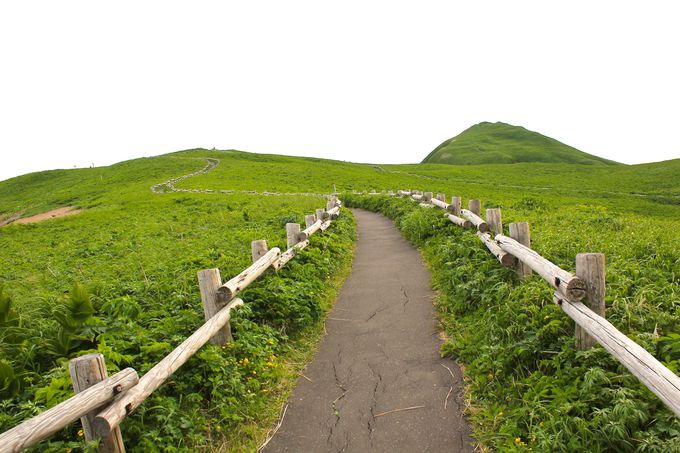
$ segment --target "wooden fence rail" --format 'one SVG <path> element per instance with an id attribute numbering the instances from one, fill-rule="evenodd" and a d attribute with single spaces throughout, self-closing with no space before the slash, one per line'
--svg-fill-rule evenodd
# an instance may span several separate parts
<path id="1" fill-rule="evenodd" d="M 461 214 L 473 224 L 476 227 L 478 231 L 482 232 L 486 232 L 490 229 L 488 224 L 477 214 L 471 210 L 461 209 Z"/>
<path id="2" fill-rule="evenodd" d="M 287 227 L 287 249 L 283 254 L 277 246 L 269 250 L 265 240 L 252 241 L 251 246 L 253 264 L 236 276 L 222 284 L 218 269 L 209 269 L 198 272 L 198 279 L 206 322 L 184 341 L 140 378 L 131 367 L 109 378 L 101 380 L 106 370 L 102 360 L 95 365 L 91 376 L 81 376 L 84 382 L 89 380 L 100 381 L 78 393 L 73 397 L 5 432 L 0 435 L 0 453 L 19 451 L 34 445 L 80 418 L 84 420 L 88 437 L 107 439 L 112 439 L 111 446 L 106 442 L 100 442 L 100 451 L 123 452 L 124 448 L 119 432 L 112 437 L 120 423 L 208 341 L 222 345 L 231 340 L 231 331 L 229 325 L 232 310 L 243 304 L 242 300 L 234 297 L 270 268 L 279 270 L 309 244 L 309 237 L 317 231 L 325 231 L 340 214 L 340 200 L 335 196 L 331 196 L 326 208 L 317 209 L 315 214 L 306 216 L 306 230 L 300 231 L 299 224 L 289 224 L 297 227 Z M 83 357 L 71 361 L 82 361 Z M 74 376 L 74 387 L 78 390 Z"/>
<path id="3" fill-rule="evenodd" d="M 604 255 L 591 253 L 576 255 L 576 276 L 563 270 L 530 248 L 529 226 L 526 222 L 510 223 L 509 228 L 511 238 L 503 234 L 500 208 L 488 209 L 486 221 L 480 217 L 481 204 L 478 199 L 470 200 L 469 209 L 460 209 L 460 197 L 453 197 L 450 205 L 440 201 L 444 194 L 427 202 L 414 191 L 398 191 L 396 195 L 410 197 L 429 207 L 436 206 L 451 212 L 445 214 L 451 222 L 462 227 L 476 226 L 478 230 L 476 234 L 494 256 L 505 266 L 515 266 L 520 277 L 527 277 L 534 270 L 556 290 L 554 300 L 576 324 L 575 338 L 577 348 L 583 350 L 598 342 L 648 388 L 680 419 L 680 377 L 666 367 L 643 348 L 626 336 L 604 318 Z M 468 220 L 458 217 L 457 212 Z"/>
<path id="4" fill-rule="evenodd" d="M 528 266 L 546 280 L 553 287 L 564 294 L 572 300 L 579 301 L 585 297 L 586 291 L 585 283 L 579 278 L 560 268 L 528 247 L 523 245 L 511 238 L 503 235 L 494 235 L 494 239 L 501 249 L 513 255 Z"/>
<path id="5" fill-rule="evenodd" d="M 228 303 L 225 307 L 212 317 L 176 348 L 142 376 L 138 384 L 97 415 L 94 421 L 94 429 L 96 434 L 101 437 L 107 436 L 111 430 L 119 425 L 126 415 L 136 409 L 143 401 L 192 356 L 231 319 L 231 310 L 238 306 L 243 305 L 243 301 L 237 298 Z"/>
<path id="6" fill-rule="evenodd" d="M 79 393 L 74 396 L 9 430 L 0 435 L 0 451 L 7 452 L 16 452 L 29 447 L 55 433 L 114 399 L 115 396 L 131 388 L 138 383 L 139 379 L 135 370 L 131 368 L 127 368 Z"/>
<path id="7" fill-rule="evenodd" d="M 449 220 L 453 223 L 458 225 L 464 228 L 472 228 L 472 223 L 470 220 L 464 219 L 456 215 L 452 214 L 445 214 Z"/>
<path id="8" fill-rule="evenodd" d="M 676 416 L 680 418 L 680 378 L 662 364 L 642 347 L 630 339 L 604 318 L 598 315 L 581 302 L 568 300 L 560 292 L 555 292 L 554 301 L 571 318 L 618 360 L 651 391 L 655 394 L 674 412 Z"/>

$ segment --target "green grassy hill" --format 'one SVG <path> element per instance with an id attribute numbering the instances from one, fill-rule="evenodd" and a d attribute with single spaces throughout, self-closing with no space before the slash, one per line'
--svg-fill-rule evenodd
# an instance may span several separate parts
<path id="1" fill-rule="evenodd" d="M 515 126 L 499 122 L 493 123 L 483 122 L 469 128 L 458 135 L 445 141 L 437 147 L 424 159 L 422 163 L 438 163 L 459 165 L 532 162 L 586 164 L 617 164 L 615 162 L 585 153 L 554 139 L 526 129 L 520 126 Z"/>
<path id="2" fill-rule="evenodd" d="M 195 274 L 202 269 L 219 267 L 223 280 L 232 277 L 251 264 L 250 241 L 265 238 L 270 247 L 286 248 L 285 223 L 302 222 L 305 215 L 326 204 L 319 196 L 246 196 L 242 194 L 174 193 L 153 194 L 150 186 L 204 168 L 209 152 L 199 151 L 132 160 L 107 167 L 34 173 L 0 182 L 0 214 L 22 212 L 27 216 L 67 205 L 83 209 L 80 214 L 31 224 L 11 224 L 0 229 L 0 366 L 0 433 L 72 394 L 66 359 L 95 351 L 105 355 L 110 374 L 129 365 L 142 374 L 201 325 L 204 318 Z M 179 451 L 224 450 L 255 451 L 279 414 L 279 408 L 322 328 L 322 317 L 348 269 L 352 254 L 353 218 L 345 214 L 323 235 L 314 235 L 310 246 L 278 273 L 257 281 L 241 295 L 247 306 L 231 323 L 236 339 L 226 350 L 208 344 L 121 425 L 128 451 L 157 451 L 160 446 L 175 446 Z M 84 451 L 76 424 L 37 446 L 33 451 Z"/>
<path id="3" fill-rule="evenodd" d="M 450 341 L 443 350 L 465 362 L 477 438 L 497 451 L 512 450 L 518 438 L 536 451 L 563 444 L 564 450 L 669 451 L 680 432 L 680 424 L 661 403 L 600 348 L 582 354 L 573 348 L 573 324 L 551 302 L 550 288 L 538 277 L 521 282 L 495 261 L 472 233 L 459 230 L 434 210 L 422 210 L 412 201 L 350 195 L 353 190 L 417 189 L 481 199 L 484 208 L 502 207 L 503 222 L 530 221 L 534 248 L 550 260 L 572 272 L 576 252 L 604 252 L 607 257 L 607 317 L 617 327 L 651 351 L 671 369 L 680 370 L 680 248 L 676 239 L 680 217 L 680 160 L 640 165 L 588 165 L 569 163 L 530 163 L 456 166 L 436 164 L 370 165 L 307 158 L 195 149 L 98 168 L 34 173 L 0 182 L 0 216 L 22 212 L 26 216 L 67 205 L 83 209 L 80 214 L 33 224 L 0 226 L 0 312 L 12 299 L 12 311 L 0 315 L 0 432 L 71 394 L 65 359 L 96 350 L 104 354 L 111 371 L 130 365 L 143 373 L 196 328 L 203 318 L 195 272 L 217 266 L 225 280 L 249 265 L 251 240 L 267 239 L 270 246 L 285 246 L 285 223 L 303 221 L 303 216 L 324 204 L 321 196 L 336 187 L 346 201 L 394 216 L 406 236 L 421 248 L 433 271 L 433 282 L 442 295 L 438 304 Z M 252 452 L 263 440 L 300 368 L 313 348 L 312 333 L 322 332 L 323 313 L 347 270 L 352 253 L 353 221 L 348 210 L 338 223 L 283 270 L 258 282 L 242 295 L 248 307 L 232 324 L 236 341 L 227 349 L 207 346 L 121 425 L 129 451 L 153 450 L 156 445 L 174 445 L 180 449 L 220 449 Z M 92 304 L 91 315 L 82 324 L 62 325 L 54 315 L 83 300 L 82 287 Z M 42 452 L 81 448 L 76 426 L 39 445 Z M 151 186 L 204 168 L 207 157 L 220 162 L 212 171 L 173 183 L 180 192 L 152 193 Z"/>

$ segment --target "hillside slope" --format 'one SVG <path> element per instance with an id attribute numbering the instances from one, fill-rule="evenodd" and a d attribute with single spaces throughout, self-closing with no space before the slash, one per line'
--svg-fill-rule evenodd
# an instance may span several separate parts
<path id="1" fill-rule="evenodd" d="M 286 247 L 285 224 L 299 221 L 325 202 L 319 195 L 336 189 L 349 204 L 352 190 L 417 189 L 481 199 L 484 208 L 502 206 L 504 223 L 527 220 L 532 225 L 532 247 L 559 266 L 571 271 L 577 252 L 596 251 L 607 255 L 608 319 L 632 338 L 643 342 L 670 366 L 680 368 L 678 317 L 680 262 L 677 234 L 680 217 L 680 160 L 640 165 L 585 165 L 561 163 L 532 163 L 458 166 L 437 164 L 369 165 L 308 158 L 196 149 L 96 168 L 35 173 L 0 182 L 0 215 L 31 215 L 67 205 L 82 209 L 80 214 L 27 225 L 13 224 L 0 228 L 0 303 L 9 294 L 16 338 L 9 338 L 0 322 L 0 363 L 13 368 L 10 385 L 0 381 L 0 432 L 69 395 L 71 391 L 63 360 L 88 352 L 103 352 L 112 370 L 133 365 L 142 373 L 201 324 L 203 315 L 196 283 L 196 270 L 217 267 L 225 278 L 235 275 L 251 262 L 250 240 L 267 238 L 269 246 Z M 432 262 L 433 269 L 457 275 L 440 274 L 442 301 L 466 317 L 464 324 L 449 326 L 450 350 L 459 351 L 471 383 L 479 439 L 500 451 L 519 437 L 534 447 L 568 434 L 572 451 L 603 450 L 615 441 L 621 452 L 640 438 L 664 446 L 680 427 L 660 402 L 598 349 L 582 357 L 573 352 L 573 326 L 551 302 L 551 293 L 538 277 L 517 283 L 511 272 L 499 267 L 471 233 L 459 231 L 438 212 L 410 213 L 418 204 L 402 199 L 389 209 L 403 217 L 399 224 L 410 239 L 422 241 L 436 234 L 447 241 L 444 249 L 438 240 L 426 254 L 445 249 L 441 262 Z M 155 445 L 176 445 L 179 450 L 204 449 L 216 444 L 226 451 L 255 451 L 279 415 L 282 390 L 298 371 L 286 358 L 302 366 L 306 361 L 296 342 L 305 341 L 310 328 L 323 332 L 324 311 L 351 258 L 354 222 L 348 213 L 279 274 L 269 276 L 242 294 L 249 309 L 233 326 L 236 340 L 228 350 L 208 346 L 123 423 L 123 435 L 131 451 L 152 450 Z M 93 315 L 64 342 L 54 311 L 66 307 L 77 283 L 91 295 Z M 76 425 L 42 446 L 61 451 L 78 443 Z M 613 407 L 640 405 L 645 417 L 622 415 Z M 179 180 L 205 167 L 207 158 L 220 162 L 210 172 Z M 174 190 L 154 194 L 150 187 L 174 179 Z M 577 423 L 584 419 L 603 422 L 590 430 Z M 581 376 L 592 376 L 587 391 L 579 392 Z M 525 425 L 530 411 L 544 424 Z M 610 434 L 608 421 L 628 427 Z M 387 197 L 363 197 L 377 202 Z M 577 417 L 568 408 L 580 408 Z"/>
<path id="2" fill-rule="evenodd" d="M 232 277 L 251 264 L 250 241 L 265 238 L 270 247 L 286 248 L 286 222 L 304 222 L 304 216 L 325 205 L 323 198 L 294 196 L 263 197 L 240 194 L 152 193 L 151 186 L 204 169 L 209 152 L 181 153 L 128 161 L 107 167 L 39 172 L 0 182 L 0 215 L 18 213 L 24 217 L 67 205 L 83 209 L 79 214 L 30 224 L 10 224 L 0 228 L 0 361 L 0 433 L 72 394 L 66 360 L 92 351 L 104 354 L 110 373 L 131 365 L 142 374 L 190 335 L 204 320 L 196 276 L 198 270 L 219 267 L 223 279 Z M 346 213 L 322 235 L 315 235 L 308 248 L 277 273 L 254 283 L 240 295 L 248 307 L 232 317 L 234 340 L 227 349 L 208 344 L 124 422 L 121 426 L 128 451 L 157 451 L 160 446 L 172 445 L 175 451 L 256 451 L 279 414 L 280 403 L 297 375 L 296 363 L 305 363 L 316 335 L 322 333 L 321 319 L 350 265 L 354 230 L 352 216 Z M 33 451 L 89 451 L 79 440 L 77 423 L 38 445 Z M 245 172 L 235 161 L 233 170 Z"/>
<path id="3" fill-rule="evenodd" d="M 483 122 L 469 128 L 453 138 L 445 141 L 436 148 L 424 159 L 422 163 L 438 163 L 462 165 L 496 163 L 540 162 L 547 163 L 602 164 L 617 164 L 612 161 L 588 154 L 554 139 L 526 129 L 520 126 L 515 126 L 499 122 L 493 123 Z"/>

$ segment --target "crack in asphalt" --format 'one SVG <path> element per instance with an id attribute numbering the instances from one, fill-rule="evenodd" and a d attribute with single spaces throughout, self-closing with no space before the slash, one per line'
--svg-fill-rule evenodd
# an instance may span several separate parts
<path id="1" fill-rule="evenodd" d="M 370 321 L 371 319 L 379 313 L 392 307 L 388 304 L 379 308 L 372 313 L 365 321 L 366 322 Z"/>
<path id="2" fill-rule="evenodd" d="M 340 420 L 340 412 L 336 404 L 343 399 L 347 395 L 348 391 L 345 387 L 338 374 L 337 366 L 333 362 L 333 368 L 336 386 L 341 389 L 343 393 L 334 400 L 331 405 L 335 419 L 334 424 L 330 427 L 329 432 L 327 439 L 327 444 L 328 442 L 332 446 L 333 436 L 336 428 Z M 341 357 L 341 350 L 338 351 L 338 356 Z"/>
<path id="3" fill-rule="evenodd" d="M 409 298 L 408 294 L 403 286 L 402 284 L 400 287 L 404 297 L 404 301 L 401 307 L 405 309 L 406 305 L 410 302 L 410 298 Z"/>

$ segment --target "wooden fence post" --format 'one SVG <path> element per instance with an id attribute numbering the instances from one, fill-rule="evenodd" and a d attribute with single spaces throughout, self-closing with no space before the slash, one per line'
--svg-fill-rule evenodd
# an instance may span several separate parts
<path id="1" fill-rule="evenodd" d="M 433 197 L 433 193 L 431 192 L 424 192 L 423 195 L 422 201 L 425 202 L 430 202 L 430 201 Z"/>
<path id="2" fill-rule="evenodd" d="M 582 253 L 576 255 L 576 276 L 582 279 L 586 285 L 586 290 L 585 305 L 600 316 L 605 317 L 605 255 L 601 253 Z M 596 344 L 595 339 L 591 336 L 578 324 L 576 324 L 575 331 L 575 336 L 576 346 L 578 350 L 587 350 Z"/>
<path id="3" fill-rule="evenodd" d="M 204 312 L 204 316 L 206 320 L 210 319 L 222 309 L 225 305 L 218 297 L 218 289 L 222 284 L 219 269 L 208 269 L 197 272 L 199 286 Z M 229 341 L 233 339 L 228 321 L 222 329 L 210 339 L 211 343 L 219 346 L 223 346 Z"/>
<path id="4" fill-rule="evenodd" d="M 473 199 L 469 200 L 468 210 L 472 212 L 477 216 L 481 216 L 481 204 L 479 199 Z"/>
<path id="5" fill-rule="evenodd" d="M 530 229 L 528 222 L 516 222 L 514 223 L 510 223 L 509 228 L 509 236 L 521 244 L 527 247 L 531 248 Z M 517 274 L 522 278 L 526 278 L 531 275 L 533 271 L 529 266 L 518 259 L 517 261 L 516 270 Z"/>
<path id="6" fill-rule="evenodd" d="M 323 221 L 326 216 L 325 213 L 326 212 L 323 208 L 320 208 L 316 209 L 316 216 L 317 220 L 321 220 Z"/>
<path id="7" fill-rule="evenodd" d="M 287 248 L 290 248 L 299 242 L 299 235 L 301 231 L 300 224 L 296 223 L 286 223 Z"/>
<path id="8" fill-rule="evenodd" d="M 252 261 L 255 262 L 259 259 L 265 254 L 267 253 L 268 249 L 267 240 L 257 240 L 251 242 L 251 249 Z"/>
<path id="9" fill-rule="evenodd" d="M 72 359 L 69 363 L 69 370 L 74 391 L 77 394 L 107 378 L 107 374 L 104 357 L 99 353 L 92 353 Z M 117 427 L 106 437 L 101 439 L 99 447 L 99 451 L 104 453 L 113 452 L 125 452 L 125 449 L 120 429 Z M 92 423 L 99 410 L 98 409 L 81 418 L 85 441 L 90 441 L 97 438 L 94 431 Z"/>
<path id="10" fill-rule="evenodd" d="M 453 196 L 455 197 L 452 197 L 451 205 L 453 206 L 453 215 L 460 217 L 461 215 L 461 197 Z"/>
<path id="11" fill-rule="evenodd" d="M 445 194 L 443 193 L 437 193 L 436 198 L 438 200 L 445 202 L 446 200 Z"/>
<path id="12" fill-rule="evenodd" d="M 305 216 L 305 224 L 306 228 L 308 228 L 314 224 L 316 222 L 316 218 L 314 214 L 310 214 Z"/>
<path id="13" fill-rule="evenodd" d="M 491 231 L 495 234 L 503 234 L 503 228 L 500 208 L 491 208 L 486 210 L 486 222 L 490 227 Z"/>

